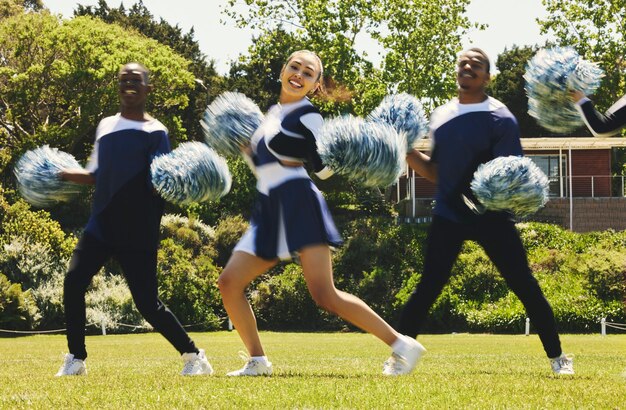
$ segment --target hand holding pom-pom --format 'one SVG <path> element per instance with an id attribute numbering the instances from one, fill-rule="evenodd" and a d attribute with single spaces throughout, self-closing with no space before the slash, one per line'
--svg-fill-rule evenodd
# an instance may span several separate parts
<path id="1" fill-rule="evenodd" d="M 549 190 L 549 181 L 545 174 L 528 157 L 507 156 L 509 157 L 499 157 L 479 166 L 475 173 L 470 186 L 473 193 L 484 208 L 488 210 L 499 211 L 508 210 L 519 216 L 526 216 L 535 212 L 547 203 Z"/>
<path id="2" fill-rule="evenodd" d="M 578 90 L 587 95 L 592 94 L 599 87 L 603 72 L 596 64 L 582 59 L 574 49 L 567 47 L 563 48 L 558 47 L 549 49 L 541 49 L 527 64 L 525 76 L 528 99 L 528 112 L 530 116 L 534 117 L 541 126 L 556 133 L 566 133 L 584 125 L 569 94 L 573 90 Z"/>
<path id="3" fill-rule="evenodd" d="M 386 96 L 375 110 L 372 111 L 368 118 L 369 120 L 383 122 L 393 126 L 399 134 L 404 134 L 407 145 L 407 153 L 414 147 L 416 142 L 427 134 L 428 130 L 428 123 L 422 105 L 416 97 L 406 93 L 400 93 Z"/>
<path id="4" fill-rule="evenodd" d="M 56 203 L 68 201 L 71 197 L 80 190 L 78 185 L 61 179 L 61 172 L 66 169 L 82 168 L 72 155 L 46 145 L 35 150 L 27 151 L 18 161 L 14 170 L 20 192 L 26 201 L 35 206 L 40 207 L 50 206 Z"/>
<path id="5" fill-rule="evenodd" d="M 150 168 L 153 185 L 158 193 L 167 201 L 180 205 L 218 199 L 230 191 L 232 179 L 225 160 L 204 144 L 199 142 L 188 142 L 182 144 L 170 153 L 158 157 L 153 160 Z"/>
<path id="6" fill-rule="evenodd" d="M 317 140 L 318 151 L 323 163 L 336 173 L 341 174 L 366 186 L 388 186 L 396 182 L 404 169 L 404 162 L 406 154 L 406 143 L 403 136 L 399 136 L 391 125 L 380 122 L 369 122 L 362 119 L 349 116 L 345 116 L 326 121 Z"/>
<path id="7" fill-rule="evenodd" d="M 216 98 L 207 108 L 201 121 L 206 143 L 222 155 L 230 155 L 235 156 L 239 154 L 241 149 L 249 144 L 252 135 L 262 122 L 263 115 L 257 105 L 243 94 L 234 92 L 225 92 Z"/>

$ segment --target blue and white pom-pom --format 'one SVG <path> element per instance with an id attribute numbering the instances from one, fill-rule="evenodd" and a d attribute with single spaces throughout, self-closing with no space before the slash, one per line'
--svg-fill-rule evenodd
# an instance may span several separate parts
<path id="1" fill-rule="evenodd" d="M 42 207 L 50 206 L 56 203 L 68 201 L 73 194 L 77 193 L 80 189 L 78 185 L 60 178 L 60 172 L 65 169 L 83 168 L 72 155 L 54 148 L 45 145 L 34 150 L 28 151 L 19 159 L 14 170 L 20 192 L 26 201 L 35 206 Z"/>
<path id="2" fill-rule="evenodd" d="M 547 203 L 549 190 L 549 181 L 546 175 L 528 157 L 508 156 L 506 157 L 499 157 L 479 166 L 475 172 L 470 187 L 475 196 L 486 209 L 496 211 L 508 210 L 519 216 L 526 216 L 535 212 Z"/>
<path id="3" fill-rule="evenodd" d="M 241 147 L 248 145 L 251 137 L 263 120 L 263 114 L 255 103 L 243 94 L 235 92 L 225 92 L 216 98 L 206 109 L 201 121 L 206 143 L 222 155 L 239 155 Z"/>
<path id="4" fill-rule="evenodd" d="M 371 122 L 351 116 L 343 116 L 326 121 L 320 132 L 317 140 L 318 152 L 323 163 L 336 173 L 343 175 L 368 187 L 383 186 L 388 186 L 395 183 L 404 170 L 404 162 L 406 154 L 406 143 L 403 136 L 399 135 L 391 125 L 380 122 Z"/>
<path id="5" fill-rule="evenodd" d="M 594 93 L 600 85 L 601 79 L 604 75 L 602 70 L 597 64 L 587 61 L 580 57 L 576 51 L 568 46 L 540 50 L 527 64 L 524 76 L 529 103 L 528 112 L 530 116 L 534 117 L 541 126 L 553 132 L 560 133 L 567 133 L 583 125 L 574 103 L 567 92 L 573 90 L 579 90 L 588 95 Z"/>
<path id="6" fill-rule="evenodd" d="M 373 110 L 369 116 L 370 121 L 379 121 L 387 123 L 393 126 L 399 134 L 404 134 L 407 144 L 407 153 L 411 150 L 419 139 L 427 135 L 428 129 L 428 121 L 425 115 L 423 107 L 419 100 L 410 94 L 404 93 L 389 95 L 384 98 L 377 108 Z"/>
<path id="7" fill-rule="evenodd" d="M 182 144 L 170 153 L 156 157 L 152 162 L 150 167 L 152 183 L 157 192 L 167 201 L 180 205 L 217 199 L 229 192 L 232 180 L 226 161 L 213 150 L 201 142 L 187 142 Z"/>

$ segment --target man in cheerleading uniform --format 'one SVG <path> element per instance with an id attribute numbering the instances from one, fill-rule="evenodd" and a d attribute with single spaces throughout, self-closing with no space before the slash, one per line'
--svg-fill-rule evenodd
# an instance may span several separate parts
<path id="1" fill-rule="evenodd" d="M 626 126 L 626 95 L 617 101 L 606 113 L 602 114 L 596 110 L 592 101 L 581 91 L 576 90 L 571 92 L 572 99 L 576 102 L 576 107 L 579 112 L 581 117 L 594 136 L 599 137 L 608 137 L 616 135 L 622 128 Z"/>
<path id="2" fill-rule="evenodd" d="M 211 374 L 213 371 L 203 351 L 197 348 L 175 316 L 158 298 L 157 279 L 157 249 L 159 241 L 159 226 L 164 206 L 163 200 L 155 193 L 150 180 L 150 163 L 155 156 L 169 152 L 171 148 L 165 126 L 145 112 L 146 99 L 151 89 L 147 68 L 137 63 L 128 63 L 121 68 L 118 75 L 121 113 L 102 119 L 97 128 L 94 148 L 87 169 L 69 169 L 62 173 L 62 179 L 84 184 L 96 184 L 91 216 L 72 257 L 64 283 L 64 304 L 69 352 L 56 376 L 86 375 L 85 323 L 86 319 L 85 293 L 92 279 L 110 257 L 119 262 L 138 310 L 152 326 L 164 336 L 180 353 L 184 362 L 183 375 Z"/>
<path id="3" fill-rule="evenodd" d="M 415 150 L 408 154 L 407 161 L 415 171 L 437 185 L 436 202 L 427 241 L 424 268 L 421 280 L 401 313 L 399 332 L 413 337 L 417 336 L 431 307 L 449 279 L 452 267 L 465 240 L 473 240 L 480 244 L 503 276 L 507 284 L 522 302 L 538 333 L 553 370 L 556 374 L 573 374 L 573 358 L 563 355 L 553 313 L 529 267 L 523 245 L 510 214 L 503 212 L 476 212 L 475 202 L 469 187 L 474 173 L 479 165 L 500 156 L 522 156 L 517 120 L 503 104 L 485 93 L 485 88 L 490 79 L 490 66 L 488 57 L 481 49 L 473 48 L 462 53 L 459 58 L 457 68 L 458 97 L 432 112 L 430 124 L 430 137 L 432 141 L 432 157 Z"/>
<path id="4" fill-rule="evenodd" d="M 226 310 L 251 357 L 243 368 L 229 373 L 228 376 L 251 376 L 272 375 L 272 365 L 267 359 L 259 337 L 255 318 L 244 292 L 252 281 L 282 260 L 298 255 L 305 280 L 312 297 L 320 307 L 341 317 L 358 327 L 374 335 L 390 346 L 403 365 L 404 372 L 409 372 L 425 350 L 415 339 L 400 335 L 361 300 L 335 288 L 333 281 L 330 246 L 339 246 L 342 242 L 323 197 L 310 178 L 303 164 L 308 162 L 318 177 L 324 179 L 333 174 L 322 163 L 317 151 L 316 136 L 324 122 L 317 108 L 306 97 L 321 87 L 322 63 L 315 53 L 301 49 L 289 57 L 280 74 L 281 88 L 279 103 L 270 109 L 258 130 L 254 133 L 247 155 L 257 179 L 258 198 L 251 219 L 251 226 L 236 246 L 230 259 L 219 278 L 218 283 Z"/>

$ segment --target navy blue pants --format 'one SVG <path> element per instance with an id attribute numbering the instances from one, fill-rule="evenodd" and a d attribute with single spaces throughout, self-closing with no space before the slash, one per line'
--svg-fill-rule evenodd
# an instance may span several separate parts
<path id="1" fill-rule="evenodd" d="M 530 270 L 523 245 L 513 222 L 504 214 L 488 213 L 478 217 L 472 223 L 456 223 L 442 217 L 434 216 L 427 239 L 424 271 L 420 282 L 404 307 L 400 317 L 399 332 L 414 337 L 418 334 L 427 316 L 428 312 L 440 294 L 450 277 L 453 265 L 465 240 L 473 240 L 480 244 L 503 277 L 509 287 L 522 302 L 531 321 L 536 329 L 548 357 L 558 357 L 561 353 L 561 346 L 552 309 Z"/>
<path id="2" fill-rule="evenodd" d="M 136 306 L 145 319 L 159 332 L 181 353 L 199 352 L 197 348 L 175 316 L 158 298 L 157 277 L 157 250 L 138 250 L 116 249 L 106 245 L 90 234 L 85 233 L 74 251 L 64 283 L 64 303 L 68 344 L 69 351 L 78 359 L 84 360 L 87 356 L 85 344 L 85 335 L 86 315 L 85 294 L 92 279 L 110 258 L 116 259 L 121 267 Z"/>

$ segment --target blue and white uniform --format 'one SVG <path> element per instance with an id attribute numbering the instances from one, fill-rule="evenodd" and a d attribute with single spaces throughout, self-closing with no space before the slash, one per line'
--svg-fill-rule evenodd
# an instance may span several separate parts
<path id="1" fill-rule="evenodd" d="M 586 97 L 577 102 L 576 107 L 581 117 L 592 134 L 597 137 L 608 137 L 616 135 L 620 130 L 626 126 L 626 96 L 624 96 L 619 100 L 603 114 L 596 110 L 592 101 Z"/>
<path id="2" fill-rule="evenodd" d="M 241 251 L 267 259 L 289 259 L 306 245 L 325 244 L 338 247 L 342 242 L 322 194 L 313 183 L 304 166 L 285 166 L 279 161 L 307 162 L 319 178 L 325 179 L 331 176 L 333 172 L 324 167 L 317 152 L 316 136 L 324 122 L 318 110 L 306 98 L 294 103 L 272 106 L 251 141 L 252 154 L 251 165 L 257 177 L 258 196 L 251 218 L 251 226 L 233 250 Z"/>
<path id="3" fill-rule="evenodd" d="M 156 249 L 158 242 L 160 221 L 164 206 L 164 202 L 154 191 L 151 183 L 149 169 L 153 157 L 170 152 L 170 145 L 166 128 L 159 120 L 139 121 L 129 120 L 118 114 L 102 119 L 97 128 L 94 148 L 86 169 L 95 176 L 96 184 L 91 216 L 84 230 L 104 243 L 120 248 L 143 249 Z"/>
<path id="4" fill-rule="evenodd" d="M 523 156 L 517 121 L 505 105 L 492 97 L 488 97 L 485 101 L 473 104 L 460 104 L 457 97 L 437 109 L 431 114 L 430 129 L 430 137 L 433 145 L 431 160 L 437 164 L 438 180 L 436 192 L 436 203 L 433 213 L 455 222 L 461 222 L 474 219 L 475 215 L 464 203 L 462 195 L 473 198 L 470 188 L 470 183 L 478 166 L 500 156 Z"/>

